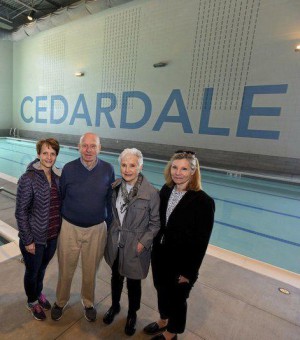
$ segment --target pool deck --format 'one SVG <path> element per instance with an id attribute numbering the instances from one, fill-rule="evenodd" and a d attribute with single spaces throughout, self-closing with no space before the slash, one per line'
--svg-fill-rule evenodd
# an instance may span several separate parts
<path id="1" fill-rule="evenodd" d="M 293 274 L 225 251 L 210 246 L 200 271 L 200 276 L 193 289 L 188 304 L 188 317 L 186 331 L 178 338 L 189 340 L 197 339 L 218 340 L 300 340 L 300 275 Z M 81 274 L 77 269 L 73 282 L 70 302 L 61 320 L 56 322 L 50 319 L 50 312 L 46 312 L 47 320 L 43 322 L 35 321 L 25 306 L 26 301 L 23 286 L 24 265 L 20 261 L 19 254 L 13 254 L 13 257 L 0 263 L 1 288 L 0 293 L 0 339 L 7 339 L 92 339 L 129 339 L 124 333 L 127 307 L 127 296 L 125 288 L 122 297 L 122 309 L 112 324 L 108 326 L 102 322 L 102 317 L 111 304 L 110 291 L 110 270 L 103 260 L 97 277 L 96 296 L 95 304 L 98 312 L 98 317 L 95 323 L 90 323 L 84 319 L 80 296 Z M 156 303 L 156 296 L 150 273 L 146 280 L 142 282 L 143 291 L 141 308 L 138 313 L 137 332 L 131 339 L 151 339 L 141 331 L 144 326 L 158 318 Z M 0 232 L 8 225 L 16 229 L 16 224 L 14 217 L 15 201 L 13 197 L 2 192 L 0 196 Z M 51 302 L 55 302 L 55 290 L 57 279 L 57 259 L 55 255 L 47 270 L 44 283 L 44 291 Z M 15 191 L 17 185 L 0 178 L 0 186 Z M 279 292 L 277 288 L 286 288 L 291 294 L 286 295 Z M 11 231 L 11 240 L 16 236 L 15 231 Z M 17 238 L 12 244 L 17 249 Z"/>

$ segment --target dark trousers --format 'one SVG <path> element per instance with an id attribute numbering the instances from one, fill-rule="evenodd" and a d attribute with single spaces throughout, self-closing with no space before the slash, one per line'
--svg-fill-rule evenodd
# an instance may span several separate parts
<path id="1" fill-rule="evenodd" d="M 50 261 L 53 257 L 55 253 L 57 243 L 57 239 L 52 239 L 54 240 L 47 241 L 46 245 L 35 244 L 35 254 L 32 254 L 26 251 L 24 244 L 20 240 L 19 245 L 21 252 L 23 256 L 25 265 L 24 286 L 27 297 L 27 302 L 31 303 L 37 300 L 41 293 L 43 289 L 43 281 L 46 269 Z"/>
<path id="2" fill-rule="evenodd" d="M 141 280 L 138 280 L 127 278 L 128 300 L 128 316 L 135 315 L 140 308 L 141 294 Z M 119 308 L 120 299 L 123 287 L 124 276 L 120 275 L 118 269 L 119 256 L 117 256 L 112 268 L 111 286 L 112 300 L 112 304 L 113 308 Z"/>
<path id="3" fill-rule="evenodd" d="M 158 307 L 161 319 L 168 319 L 168 324 L 167 329 L 169 332 L 179 334 L 184 332 L 186 323 L 187 307 L 187 299 L 189 295 L 192 286 L 188 283 L 180 283 L 180 284 L 176 281 L 172 282 L 170 281 L 166 284 L 155 285 L 157 292 L 158 303 Z"/>
<path id="4" fill-rule="evenodd" d="M 178 278 L 181 273 L 177 267 L 176 255 L 157 244 L 153 246 L 152 255 L 152 259 L 151 261 L 154 285 L 157 291 L 158 308 L 161 319 L 168 319 L 168 323 L 167 330 L 172 333 L 179 334 L 183 333 L 185 329 L 187 312 L 187 300 L 193 285 L 192 283 L 178 283 Z"/>

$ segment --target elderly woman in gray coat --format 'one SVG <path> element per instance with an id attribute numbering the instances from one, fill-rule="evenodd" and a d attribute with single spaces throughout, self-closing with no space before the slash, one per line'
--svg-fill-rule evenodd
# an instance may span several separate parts
<path id="1" fill-rule="evenodd" d="M 113 212 L 113 221 L 109 229 L 105 257 L 106 261 L 112 269 L 111 287 L 112 295 L 112 305 L 106 313 L 103 318 L 104 323 L 109 324 L 113 322 L 115 315 L 119 313 L 120 309 L 120 301 L 123 285 L 124 277 L 127 277 L 127 283 L 129 306 L 127 319 L 124 333 L 130 336 L 135 333 L 136 317 L 136 312 L 140 309 L 141 291 L 141 280 L 147 277 L 151 256 L 151 248 L 153 239 L 158 232 L 160 227 L 159 210 L 159 196 L 158 192 L 147 180 L 141 173 L 143 162 L 143 158 L 142 153 L 133 147 L 132 149 L 125 149 L 119 156 L 120 169 L 122 178 L 117 179 L 113 184 L 112 206 Z"/>

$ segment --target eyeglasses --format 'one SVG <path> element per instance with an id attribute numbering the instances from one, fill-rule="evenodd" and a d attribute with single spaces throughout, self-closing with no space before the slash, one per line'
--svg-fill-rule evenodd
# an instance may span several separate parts
<path id="1" fill-rule="evenodd" d="M 196 155 L 196 153 L 192 151 L 188 150 L 178 150 L 174 153 L 177 154 L 186 154 L 194 156 Z"/>

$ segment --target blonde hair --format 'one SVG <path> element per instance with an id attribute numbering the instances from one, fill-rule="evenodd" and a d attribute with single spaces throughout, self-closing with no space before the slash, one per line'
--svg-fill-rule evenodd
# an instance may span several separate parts
<path id="1" fill-rule="evenodd" d="M 175 185 L 174 181 L 172 180 L 171 173 L 171 168 L 173 161 L 177 160 L 186 159 L 189 163 L 192 170 L 194 170 L 194 173 L 191 178 L 187 186 L 187 190 L 198 191 L 202 190 L 201 177 L 200 168 L 198 159 L 195 156 L 195 154 L 193 154 L 185 152 L 177 152 L 172 156 L 167 165 L 164 171 L 164 175 L 166 183 L 167 186 L 172 187 Z"/>

